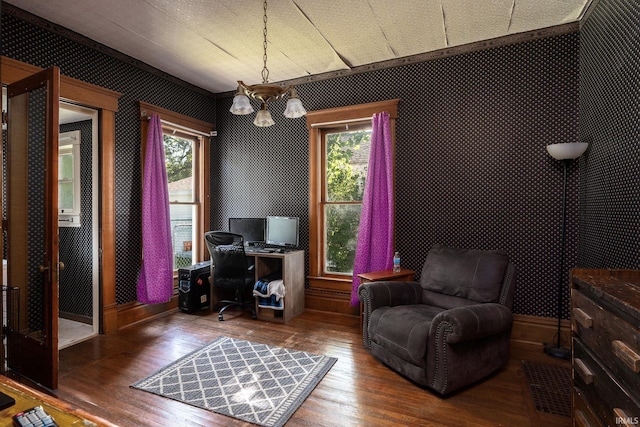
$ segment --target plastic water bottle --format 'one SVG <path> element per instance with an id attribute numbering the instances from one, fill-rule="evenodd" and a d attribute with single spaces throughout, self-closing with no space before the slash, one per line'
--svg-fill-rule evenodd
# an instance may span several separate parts
<path id="1" fill-rule="evenodd" d="M 393 271 L 396 272 L 400 272 L 401 269 L 400 264 L 400 256 L 399 252 L 395 252 L 393 259 Z"/>

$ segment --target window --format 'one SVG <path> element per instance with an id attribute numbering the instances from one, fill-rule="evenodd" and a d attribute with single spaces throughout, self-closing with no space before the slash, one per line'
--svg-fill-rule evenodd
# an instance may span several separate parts
<path id="1" fill-rule="evenodd" d="M 203 235 L 210 228 L 209 187 L 209 160 L 210 134 L 214 125 L 139 101 L 142 127 L 141 144 L 145 146 L 148 126 L 148 117 L 152 114 L 159 114 L 162 123 L 170 206 L 170 216 L 174 270 L 194 264 L 208 258 Z"/>
<path id="2" fill-rule="evenodd" d="M 386 111 L 390 113 L 392 134 L 392 139 L 396 140 L 394 132 L 398 100 L 387 101 L 309 112 L 307 118 L 310 142 L 310 179 L 309 288 L 306 293 L 309 307 L 322 308 L 336 298 L 349 300 L 361 206 L 368 161 L 371 132 L 371 118 L 375 113 Z M 317 295 L 317 302 L 312 300 Z"/>
<path id="3" fill-rule="evenodd" d="M 361 208 L 368 163 L 371 139 L 371 123 L 365 125 L 323 129 L 321 133 L 323 146 L 322 173 L 322 196 L 321 204 L 323 249 L 323 274 L 352 274 L 356 247 Z"/>
<path id="4" fill-rule="evenodd" d="M 80 227 L 81 204 L 80 167 L 80 153 L 81 135 L 79 130 L 59 134 L 58 170 L 58 207 L 59 217 L 58 222 L 60 227 Z"/>
<path id="5" fill-rule="evenodd" d="M 199 242 L 196 233 L 198 206 L 197 190 L 198 180 L 194 180 L 194 174 L 199 142 L 199 138 L 191 135 L 181 133 L 172 127 L 164 126 L 163 131 L 164 148 L 167 173 L 170 210 L 170 217 L 173 252 L 174 270 L 196 264 L 196 255 Z M 196 247 L 194 252 L 194 242 Z"/>

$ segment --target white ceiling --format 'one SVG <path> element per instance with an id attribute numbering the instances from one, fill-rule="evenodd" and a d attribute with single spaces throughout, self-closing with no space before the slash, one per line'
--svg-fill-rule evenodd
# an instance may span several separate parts
<path id="1" fill-rule="evenodd" d="M 270 0 L 267 11 L 269 82 L 276 82 L 343 70 L 484 40 L 579 21 L 591 0 Z M 239 79 L 248 84 L 260 83 L 263 64 L 263 5 L 261 0 L 50 0 L 44 1 L 22 0 L 3 0 L 8 3 L 67 28 L 197 86 L 214 93 L 233 91 Z"/>

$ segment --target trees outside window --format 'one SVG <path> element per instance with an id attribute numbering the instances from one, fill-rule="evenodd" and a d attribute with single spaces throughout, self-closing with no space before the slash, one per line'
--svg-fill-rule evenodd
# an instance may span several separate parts
<path id="1" fill-rule="evenodd" d="M 195 264 L 208 258 L 203 236 L 210 226 L 209 178 L 210 135 L 213 125 L 191 117 L 140 101 L 141 136 L 142 154 L 144 153 L 148 128 L 148 117 L 157 113 L 161 118 L 169 194 L 172 243 L 174 270 Z"/>
<path id="2" fill-rule="evenodd" d="M 324 239 L 324 272 L 331 274 L 352 274 L 356 247 L 362 200 L 367 172 L 369 152 L 371 137 L 371 130 L 368 124 L 357 130 L 343 131 L 335 131 L 329 128 L 323 132 L 324 140 L 324 194 L 323 207 L 324 227 L 323 233 Z"/>
<path id="3" fill-rule="evenodd" d="M 305 303 L 307 308 L 339 312 L 347 314 L 357 314 L 357 309 L 350 306 L 353 268 L 363 193 L 367 170 L 371 132 L 371 119 L 373 114 L 385 111 L 390 114 L 392 144 L 395 144 L 395 121 L 398 111 L 398 99 L 308 112 L 306 116 L 309 133 L 309 164 L 310 176 L 309 223 L 309 265 L 308 286 L 305 292 Z"/>
<path id="4" fill-rule="evenodd" d="M 170 204 L 170 217 L 173 252 L 174 270 L 192 265 L 196 263 L 197 246 L 200 240 L 196 238 L 194 224 L 197 224 L 198 201 L 196 197 L 197 192 L 194 188 L 197 184 L 197 180 L 193 180 L 197 153 L 198 139 L 194 136 L 181 134 L 172 129 L 164 128 L 163 135 Z"/>

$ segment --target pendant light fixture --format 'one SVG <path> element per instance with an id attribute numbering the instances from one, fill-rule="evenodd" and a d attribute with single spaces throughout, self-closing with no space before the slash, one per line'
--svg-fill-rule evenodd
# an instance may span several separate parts
<path id="1" fill-rule="evenodd" d="M 263 57 L 262 84 L 248 85 L 239 80 L 237 91 L 234 97 L 230 112 L 236 115 L 242 115 L 251 114 L 254 110 L 249 99 L 249 97 L 261 103 L 261 107 L 257 114 L 253 123 L 257 126 L 262 127 L 268 127 L 275 123 L 268 109 L 268 103 L 276 100 L 287 94 L 289 98 L 283 115 L 288 118 L 298 118 L 304 116 L 306 112 L 297 94 L 295 87 L 292 86 L 284 87 L 268 83 L 269 71 L 267 67 L 267 0 L 264 1 L 264 13 L 263 20 L 264 24 L 263 33 Z"/>

